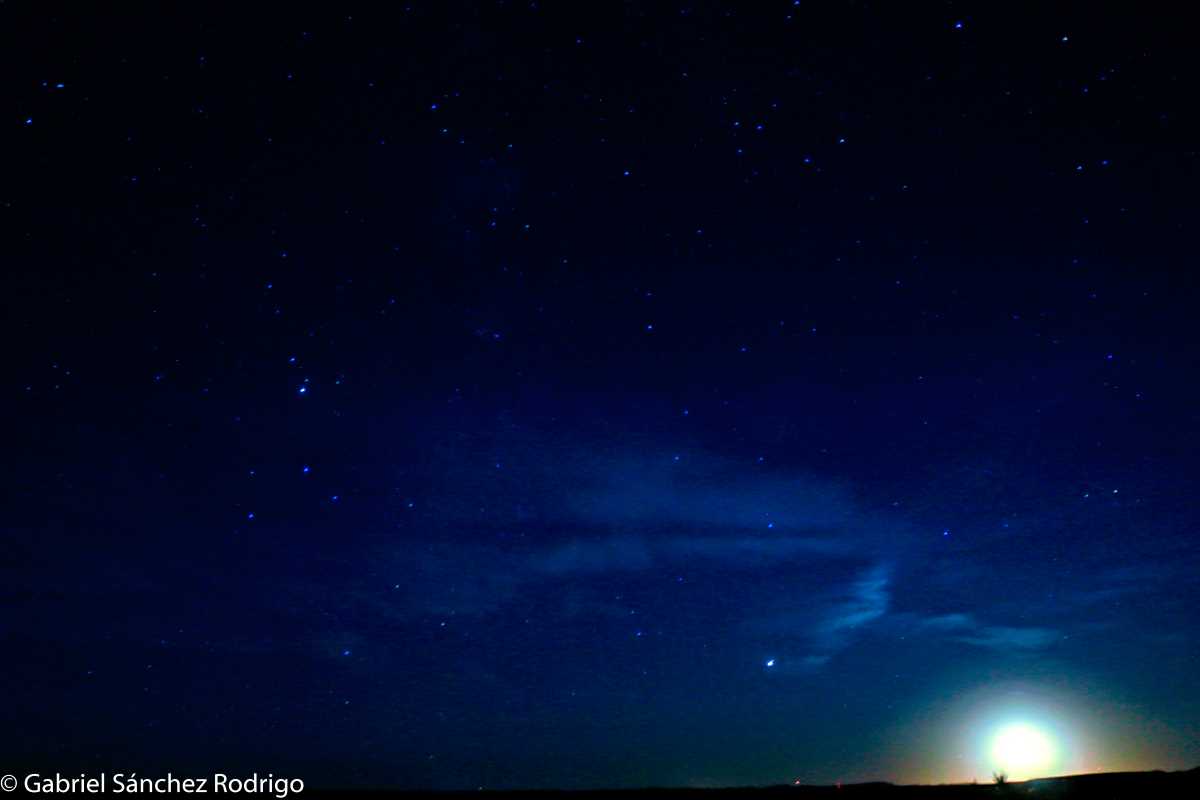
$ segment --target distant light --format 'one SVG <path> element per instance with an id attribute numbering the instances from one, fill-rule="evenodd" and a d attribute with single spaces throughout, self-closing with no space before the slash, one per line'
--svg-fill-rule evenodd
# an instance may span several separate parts
<path id="1" fill-rule="evenodd" d="M 990 752 L 993 767 L 1004 772 L 1011 779 L 1020 780 L 1043 777 L 1052 772 L 1058 761 L 1058 747 L 1048 734 L 1030 724 L 1022 722 L 1008 725 L 997 731 L 992 740 Z"/>
<path id="2" fill-rule="evenodd" d="M 776 663 L 776 659 L 772 658 L 770 659 L 769 659 L 765 662 L 765 666 L 769 668 L 774 667 Z"/>
<path id="3" fill-rule="evenodd" d="M 255 519 L 255 513 L 251 512 L 247 514 L 247 520 L 251 520 L 251 521 Z"/>

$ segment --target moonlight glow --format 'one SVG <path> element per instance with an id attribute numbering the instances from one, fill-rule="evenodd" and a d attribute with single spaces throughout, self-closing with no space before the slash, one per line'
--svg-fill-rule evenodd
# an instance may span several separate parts
<path id="1" fill-rule="evenodd" d="M 1065 775 L 1138 768 L 1152 758 L 1149 754 L 1127 757 L 1129 742 L 1137 740 L 1136 722 L 1121 711 L 1062 685 L 999 681 L 969 690 L 950 700 L 941 711 L 930 715 L 921 727 L 906 729 L 896 744 L 912 753 L 894 770 L 912 783 L 990 781 L 998 772 L 1015 781 Z"/>
<path id="2" fill-rule="evenodd" d="M 1020 780 L 1045 776 L 1053 773 L 1059 760 L 1057 744 L 1047 733 L 1028 723 L 1013 723 L 998 729 L 991 742 L 990 755 L 995 771 L 1003 773 L 1012 779 Z"/>

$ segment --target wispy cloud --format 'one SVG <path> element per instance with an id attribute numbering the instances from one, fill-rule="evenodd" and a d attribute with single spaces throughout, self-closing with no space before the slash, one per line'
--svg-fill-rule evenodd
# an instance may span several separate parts
<path id="1" fill-rule="evenodd" d="M 985 624 L 978 621 L 972 614 L 954 613 L 918 619 L 917 626 L 921 632 L 943 635 L 954 641 L 983 648 L 1002 651 L 1043 649 L 1061 638 L 1061 633 L 1052 629 L 1039 627 L 1019 627 Z"/>
<path id="2" fill-rule="evenodd" d="M 745 567 L 777 565 L 786 560 L 805 555 L 831 555 L 844 552 L 845 547 L 834 540 L 815 537 L 760 535 L 755 536 L 741 535 L 722 537 L 704 535 L 692 537 L 678 536 L 652 538 L 640 536 L 622 535 L 588 539 L 578 539 L 529 557 L 528 566 L 534 572 L 550 575 L 583 574 L 616 571 L 633 571 L 694 559 L 725 561 Z"/>
<path id="3" fill-rule="evenodd" d="M 501 482 L 517 474 L 539 486 L 544 501 L 537 509 L 520 502 L 515 517 L 505 511 L 481 519 L 478 512 L 485 502 L 448 504 L 440 523 L 462 529 L 455 539 L 395 558 L 396 571 L 406 576 L 404 596 L 413 614 L 496 614 L 532 595 L 540 596 L 543 609 L 554 607 L 553 597 L 561 595 L 560 613 L 597 608 L 606 603 L 613 580 L 651 580 L 654 569 L 674 574 L 757 572 L 787 588 L 777 594 L 741 592 L 738 611 L 745 618 L 777 615 L 779 602 L 806 606 L 797 625 L 809 641 L 838 641 L 887 610 L 886 575 L 858 575 L 864 564 L 883 563 L 894 530 L 865 514 L 846 486 L 808 475 L 781 473 L 753 462 L 737 461 L 694 451 L 580 453 L 548 443 L 526 459 L 507 458 Z M 488 509 L 502 509 L 517 485 L 483 484 L 472 489 L 483 493 Z M 495 538 L 495 528 L 529 528 L 529 537 Z M 786 577 L 789 571 L 806 577 L 804 586 Z M 822 654 L 838 648 L 823 644 L 811 649 Z M 446 490 L 461 493 L 462 483 Z M 814 591 L 820 603 L 811 605 Z"/>
<path id="4" fill-rule="evenodd" d="M 964 643 L 995 650 L 1004 650 L 1017 649 L 1022 650 L 1041 649 L 1050 645 L 1056 640 L 1061 638 L 1061 634 L 1051 629 L 1028 627 L 984 626 L 974 633 L 965 633 L 957 638 Z"/>
<path id="5" fill-rule="evenodd" d="M 653 459 L 642 456 L 612 460 L 590 475 L 587 487 L 571 492 L 567 511 L 574 520 L 614 526 L 681 525 L 696 531 L 715 527 L 727 530 L 765 530 L 772 523 L 777 531 L 843 531 L 860 528 L 864 515 L 850 492 L 842 485 L 808 476 L 785 476 L 762 469 L 747 469 L 748 464 L 696 453 L 672 454 L 663 452 Z"/>
<path id="6" fill-rule="evenodd" d="M 517 474 L 541 487 L 542 504 L 536 508 L 520 500 L 517 515 L 479 517 L 484 501 L 450 504 L 443 525 L 461 527 L 462 534 L 436 548 L 397 557 L 396 570 L 408 576 L 404 609 L 393 604 L 388 614 L 483 616 L 536 605 L 539 614 L 559 614 L 564 621 L 584 616 L 628 620 L 628 596 L 660 597 L 662 576 L 694 576 L 715 586 L 739 571 L 737 596 L 722 606 L 720 592 L 672 594 L 671 608 L 643 609 L 660 619 L 703 612 L 714 626 L 728 625 L 776 661 L 776 671 L 820 669 L 879 625 L 898 620 L 923 632 L 979 648 L 1031 650 L 1047 646 L 1058 636 L 1054 630 L 986 624 L 964 613 L 922 617 L 919 596 L 905 613 L 903 583 L 926 539 L 910 536 L 904 520 L 867 511 L 845 485 L 696 452 L 581 452 L 547 444 L 524 463 L 508 458 L 498 480 L 509 481 Z M 478 484 L 489 508 L 502 508 L 519 488 L 518 484 Z M 702 603 L 694 613 L 686 607 L 692 599 Z"/>
<path id="7" fill-rule="evenodd" d="M 876 564 L 861 571 L 852 579 L 809 598 L 800 609 L 746 621 L 748 629 L 768 641 L 792 651 L 790 657 L 776 660 L 781 671 L 808 671 L 824 666 L 837 654 L 853 644 L 862 629 L 883 618 L 888 612 L 891 602 L 890 581 L 892 572 L 886 565 Z"/>
<path id="8" fill-rule="evenodd" d="M 653 566 L 657 555 L 642 536 L 611 536 L 591 540 L 575 539 L 563 545 L 532 554 L 524 565 L 530 573 L 529 579 L 538 574 L 559 576 L 617 571 L 633 571 L 646 569 Z"/>
<path id="9" fill-rule="evenodd" d="M 858 628 L 883 616 L 888 611 L 890 596 L 888 590 L 889 577 L 887 568 L 880 566 L 875 566 L 857 579 L 850 587 L 845 596 L 821 626 L 821 631 L 825 636 L 836 637 Z"/>

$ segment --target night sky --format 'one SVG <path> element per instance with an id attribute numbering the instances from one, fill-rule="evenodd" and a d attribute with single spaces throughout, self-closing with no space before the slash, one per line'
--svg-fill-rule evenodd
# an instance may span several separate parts
<path id="1" fill-rule="evenodd" d="M 5 771 L 275 772 L 318 786 L 486 788 L 991 780 L 997 729 L 1032 725 L 1055 745 L 1038 769 L 1051 773 L 1192 767 L 1200 763 L 1200 399 L 1196 228 L 1200 89 L 1190 31 L 1165 11 L 1091 4 L 820 2 L 417 2 L 293 8 L 8 2 L 0 7 L 4 366 L 1 767 Z"/>

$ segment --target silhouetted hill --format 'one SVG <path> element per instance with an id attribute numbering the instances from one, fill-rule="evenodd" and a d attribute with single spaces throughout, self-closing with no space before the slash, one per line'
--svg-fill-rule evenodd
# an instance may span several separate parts
<path id="1" fill-rule="evenodd" d="M 816 798 L 846 798 L 855 800 L 929 798 L 940 800 L 979 800 L 1026 797 L 1042 800 L 1152 800 L 1158 798 L 1200 798 L 1200 771 L 1199 767 L 1185 771 L 1170 772 L 1158 771 L 1086 774 L 1008 783 L 1002 786 L 990 784 L 900 785 L 879 782 L 833 786 L 777 786 L 713 789 L 659 788 L 633 790 L 436 792 L 397 792 L 385 790 L 365 790 L 335 793 L 339 795 L 348 794 L 370 799 L 393 797 L 414 800 L 425 798 L 448 800 L 485 795 L 502 798 L 534 797 L 538 800 L 694 800 L 732 800 L 746 798 L 810 800 Z M 326 790 L 305 791 L 305 796 L 335 794 Z"/>

